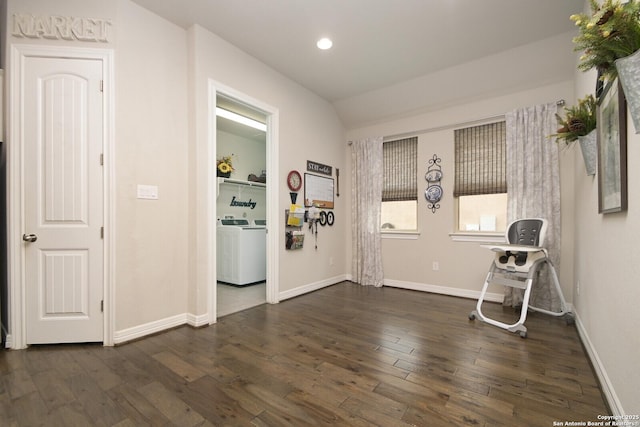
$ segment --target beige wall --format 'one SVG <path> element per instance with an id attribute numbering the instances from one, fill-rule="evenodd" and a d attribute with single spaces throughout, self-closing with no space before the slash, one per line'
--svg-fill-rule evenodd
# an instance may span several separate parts
<path id="1" fill-rule="evenodd" d="M 602 366 L 596 366 L 615 413 L 640 414 L 640 400 L 638 392 L 640 381 L 640 368 L 637 361 L 640 350 L 640 311 L 637 306 L 640 299 L 640 251 L 637 246 L 640 235 L 640 145 L 640 139 L 628 115 L 627 138 L 628 208 L 626 212 L 603 215 L 598 213 L 598 189 L 597 178 L 586 176 L 583 165 L 576 167 L 574 175 L 575 208 L 574 225 L 575 231 L 574 249 L 575 278 L 573 299 L 580 329 L 586 340 L 586 347 Z M 578 99 L 594 91 L 596 76 L 593 72 L 586 73 L 576 72 L 576 94 Z M 579 147 L 572 149 L 576 164 L 582 163 Z"/>
<path id="2" fill-rule="evenodd" d="M 383 123 L 349 131 L 347 136 L 352 139 L 376 135 L 388 136 L 405 133 L 415 133 L 418 137 L 418 181 L 420 192 L 418 200 L 418 223 L 419 235 L 416 240 L 383 239 L 383 252 L 385 280 L 396 285 L 447 293 L 474 298 L 478 296 L 493 256 L 491 252 L 480 247 L 480 242 L 463 242 L 453 241 L 449 234 L 456 230 L 453 194 L 454 155 L 453 132 L 456 125 L 500 116 L 516 108 L 563 99 L 573 99 L 573 82 L 567 81 L 532 90 L 496 97 L 489 97 L 485 100 Z M 424 178 L 428 161 L 436 153 L 442 160 L 444 198 L 440 202 L 441 208 L 434 213 L 428 208 L 422 193 L 427 184 Z M 560 271 L 560 277 L 565 297 L 571 301 L 573 267 L 571 254 L 563 250 Z M 566 156 L 562 154 L 561 180 L 565 180 L 567 175 L 571 176 L 572 163 L 566 164 Z M 563 207 L 574 205 L 570 188 L 562 187 Z M 562 241 L 572 241 L 572 227 L 563 227 Z M 433 262 L 439 262 L 439 271 L 432 270 Z M 489 292 L 501 294 L 501 289 L 495 288 Z M 470 300 L 470 311 L 475 304 Z M 567 219 L 563 214 L 563 226 Z"/>
<path id="3" fill-rule="evenodd" d="M 188 176 L 187 67 L 186 32 L 127 0 L 118 0 L 117 7 L 115 57 L 116 77 L 116 178 L 116 332 L 187 312 L 188 258 Z M 159 200 L 155 201 L 136 199 L 136 188 L 138 184 L 158 185 L 159 189 Z"/>
<path id="4" fill-rule="evenodd" d="M 211 155 L 206 151 L 207 137 L 207 87 L 210 79 L 276 109 L 279 116 L 278 130 L 279 136 L 278 171 L 267 171 L 268 180 L 277 180 L 277 194 L 268 194 L 269 201 L 277 204 L 279 214 L 274 220 L 284 224 L 284 212 L 290 204 L 289 191 L 285 182 L 288 171 L 295 169 L 304 174 L 307 159 L 345 170 L 344 141 L 343 128 L 332 106 L 326 101 L 199 26 L 193 26 L 189 31 L 194 89 L 193 103 L 195 124 L 192 128 L 195 136 L 192 147 L 191 168 L 195 182 L 203 182 L 207 159 Z M 320 228 L 318 239 L 318 249 L 314 250 L 313 239 L 307 234 L 305 248 L 297 251 L 285 251 L 284 228 L 280 228 L 278 239 L 279 272 L 280 278 L 277 284 L 279 296 L 285 297 L 290 293 L 307 286 L 344 276 L 346 269 L 346 257 L 343 237 L 347 231 L 347 218 L 345 213 L 350 199 L 341 195 L 336 201 L 335 226 Z M 206 257 L 207 249 L 204 241 L 194 240 L 191 247 L 192 256 L 197 264 L 193 267 L 196 274 L 190 296 L 190 311 L 199 314 L 204 312 L 203 299 L 195 296 L 207 295 L 206 276 Z M 204 215 L 206 195 L 203 188 L 192 188 L 192 213 L 194 222 L 200 230 L 205 230 L 207 219 Z"/>

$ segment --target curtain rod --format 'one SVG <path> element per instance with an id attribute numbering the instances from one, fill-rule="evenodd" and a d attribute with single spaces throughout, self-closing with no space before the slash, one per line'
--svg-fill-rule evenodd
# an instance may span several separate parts
<path id="1" fill-rule="evenodd" d="M 504 119 L 506 115 L 502 114 L 503 115 L 498 115 L 472 120 L 465 122 L 446 125 L 418 130 L 410 132 L 406 132 L 384 136 L 382 140 L 387 140 L 401 138 L 405 137 L 412 136 L 419 134 L 429 133 L 463 126 L 467 126 L 477 124 L 482 122 L 486 122 L 495 120 Z M 560 99 L 556 101 L 556 105 L 560 107 L 565 105 L 565 99 Z M 348 145 L 352 145 L 353 141 L 348 141 Z"/>

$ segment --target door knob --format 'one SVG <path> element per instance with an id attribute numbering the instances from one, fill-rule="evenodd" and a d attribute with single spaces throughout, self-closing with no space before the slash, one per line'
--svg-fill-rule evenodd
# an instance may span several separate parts
<path id="1" fill-rule="evenodd" d="M 37 235 L 33 234 L 23 234 L 22 239 L 23 237 L 23 241 L 28 242 L 35 242 L 37 239 Z"/>

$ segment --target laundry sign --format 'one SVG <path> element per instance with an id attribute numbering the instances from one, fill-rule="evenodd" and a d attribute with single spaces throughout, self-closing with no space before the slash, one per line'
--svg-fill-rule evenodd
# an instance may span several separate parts
<path id="1" fill-rule="evenodd" d="M 247 185 L 239 181 L 225 182 L 219 182 L 216 207 L 216 214 L 219 219 L 228 216 L 238 218 L 245 218 L 251 220 L 266 218 L 266 187 L 262 186 Z"/>
<path id="2" fill-rule="evenodd" d="M 72 40 L 98 42 L 109 42 L 109 30 L 112 24 L 110 20 L 95 18 L 86 18 L 54 15 L 50 16 L 37 16 L 29 14 L 25 14 L 15 13 L 13 17 L 12 35 L 16 37 L 23 37 L 37 39 Z"/>
<path id="3" fill-rule="evenodd" d="M 257 202 L 252 200 L 251 198 L 247 201 L 238 200 L 235 195 L 233 196 L 229 206 L 234 207 L 248 207 L 252 209 L 255 209 Z"/>

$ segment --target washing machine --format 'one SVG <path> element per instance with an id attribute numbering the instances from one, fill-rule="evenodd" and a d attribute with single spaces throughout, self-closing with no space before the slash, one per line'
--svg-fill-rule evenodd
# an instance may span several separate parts
<path id="1" fill-rule="evenodd" d="M 247 219 L 235 218 L 222 218 L 218 220 L 217 233 L 217 280 L 237 286 L 243 286 L 266 281 L 266 226 L 252 224 Z"/>

